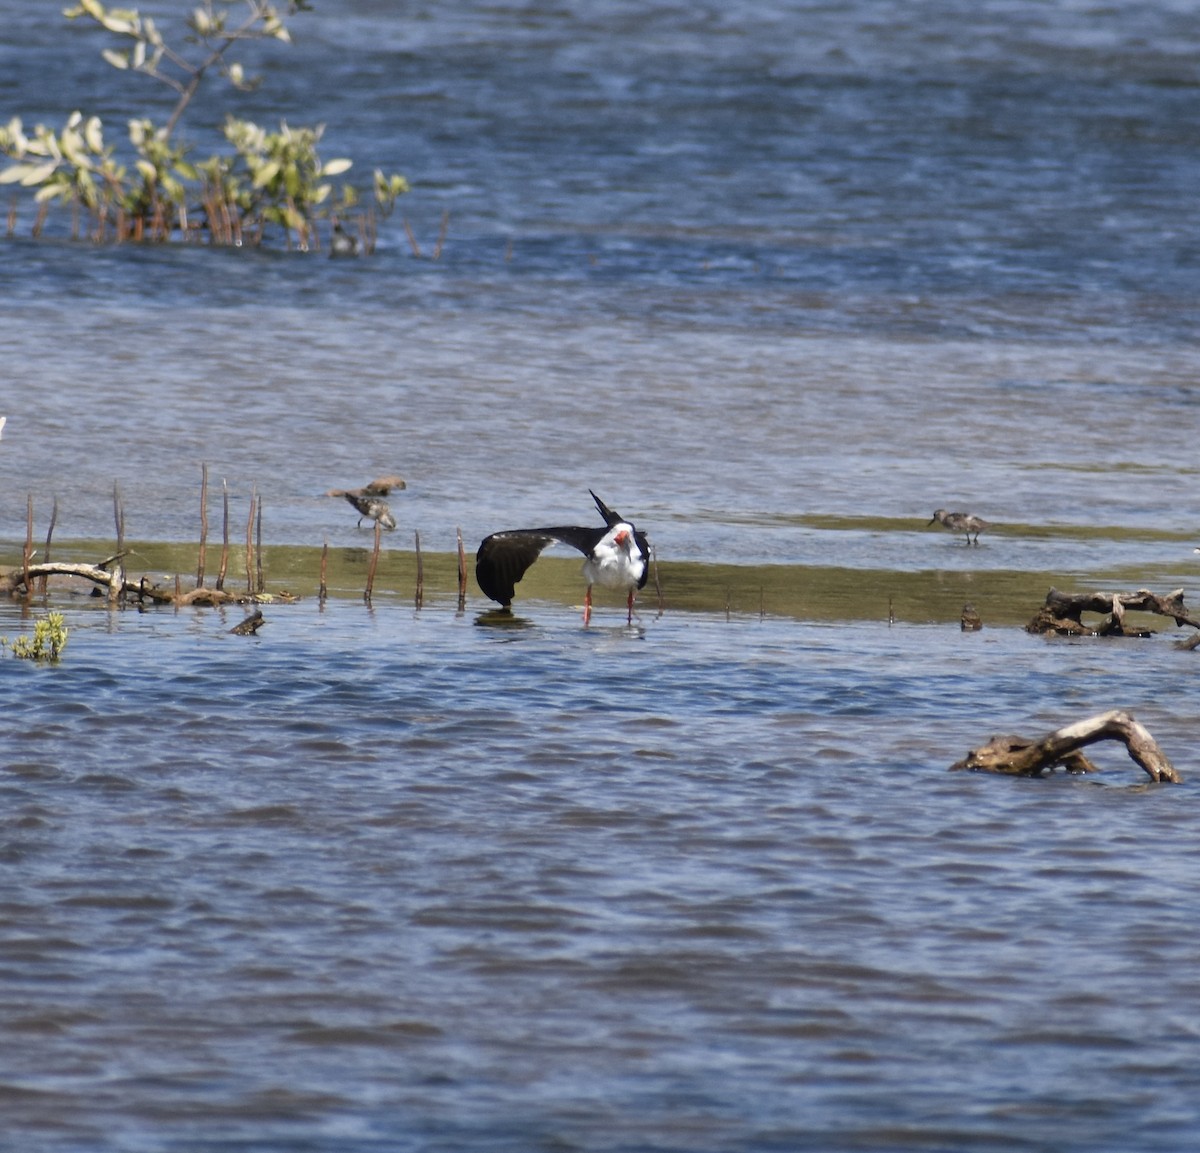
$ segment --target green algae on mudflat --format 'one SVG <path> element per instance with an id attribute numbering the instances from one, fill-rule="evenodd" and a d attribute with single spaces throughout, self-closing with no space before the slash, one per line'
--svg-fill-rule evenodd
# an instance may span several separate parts
<path id="1" fill-rule="evenodd" d="M 1180 584 L 1180 573 L 1108 572 L 1098 576 L 1004 569 L 929 569 L 912 571 L 791 564 L 729 565 L 682 561 L 657 561 L 636 603 L 643 614 L 664 610 L 775 616 L 817 621 L 860 620 L 957 623 L 965 603 L 973 604 L 986 626 L 1023 626 L 1034 616 L 1051 587 L 1074 591 L 1131 591 L 1161 577 L 1168 581 L 1153 591 L 1166 592 Z M 183 592 L 195 587 L 198 553 L 195 543 L 131 542 L 125 560 L 128 573 L 171 589 L 178 573 Z M 309 598 L 319 592 L 322 548 L 308 546 L 263 546 L 263 566 L 267 592 Z M 584 590 L 578 556 L 545 555 L 518 586 L 515 607 L 540 600 L 573 605 L 581 604 Z M 364 545 L 328 547 L 325 577 L 329 597 L 362 597 L 372 547 Z M 418 560 L 414 550 L 382 548 L 372 590 L 374 598 L 408 600 L 415 596 Z M 457 604 L 459 559 L 455 553 L 421 551 L 423 603 L 431 608 L 441 603 Z M 96 562 L 111 551 L 111 542 L 76 541 L 54 546 L 55 560 Z M 230 549 L 224 588 L 234 593 L 247 590 L 244 546 Z M 467 601 L 473 609 L 491 606 L 474 582 L 473 553 L 467 553 Z M 221 551 L 209 544 L 206 557 L 205 585 L 215 586 Z M 598 588 L 594 593 L 599 608 L 619 608 L 622 596 Z M 20 553 L 10 548 L 0 553 L 4 567 L 20 567 Z M 60 588 L 82 585 L 80 591 L 90 591 L 85 582 L 60 583 Z"/>

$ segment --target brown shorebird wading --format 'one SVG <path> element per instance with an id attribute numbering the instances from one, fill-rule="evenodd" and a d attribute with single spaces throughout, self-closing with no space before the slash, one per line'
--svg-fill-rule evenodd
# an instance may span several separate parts
<path id="1" fill-rule="evenodd" d="M 944 509 L 937 509 L 928 524 L 940 523 L 945 528 L 956 533 L 964 533 L 968 545 L 973 544 L 978 545 L 978 536 L 980 532 L 990 527 L 990 523 L 972 514 L 957 512 L 949 512 Z"/>
<path id="2" fill-rule="evenodd" d="M 342 497 L 360 513 L 358 525 L 366 518 L 377 521 L 385 529 L 395 529 L 397 523 L 387 503 L 384 499 L 393 489 L 402 490 L 406 488 L 406 482 L 400 476 L 390 475 L 375 479 L 361 488 L 349 490 L 332 489 L 325 495 Z"/>

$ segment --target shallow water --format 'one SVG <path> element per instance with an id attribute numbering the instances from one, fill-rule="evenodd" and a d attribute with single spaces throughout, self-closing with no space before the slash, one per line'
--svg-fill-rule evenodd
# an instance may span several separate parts
<path id="1" fill-rule="evenodd" d="M 338 602 L 274 607 L 259 639 L 225 633 L 240 614 L 79 611 L 60 667 L 2 662 L 6 711 L 1 1084 L 13 1148 L 594 1148 L 598 1149 L 1181 1148 L 1193 1135 L 1196 866 L 1189 784 L 1155 789 L 1125 756 L 1100 752 L 1101 777 L 1022 782 L 947 773 L 948 765 L 995 730 L 1037 731 L 1112 702 L 1133 708 L 1185 769 L 1196 728 L 1189 655 L 1163 643 L 1046 642 L 1017 631 L 874 625 L 816 625 L 671 613 L 629 629 L 605 612 L 585 631 L 572 610 L 540 603 L 523 628 L 481 628 L 473 614 Z"/>
<path id="2" fill-rule="evenodd" d="M 405 172 L 415 183 L 370 259 L 70 243 L 65 212 L 33 243 L 27 207 L 0 249 L 0 565 L 20 564 L 29 498 L 40 550 L 56 498 L 55 557 L 94 561 L 113 553 L 116 485 L 134 574 L 194 579 L 202 464 L 210 466 L 209 583 L 219 554 L 222 480 L 230 497 L 231 588 L 242 583 L 248 500 L 262 498 L 267 588 L 297 592 L 252 639 L 228 634 L 244 610 L 109 610 L 66 583 L 29 607 L 0 603 L 0 637 L 27 633 L 49 608 L 66 613 L 70 643 L 55 668 L 0 656 L 0 1147 L 25 1150 L 456 1150 L 1178 1151 L 1198 1144 L 1196 736 L 1195 654 L 1173 648 L 1173 625 L 1144 641 L 1044 640 L 1021 631 L 1048 589 L 1195 589 L 1198 424 L 1197 33 L 1190 5 L 786 3 L 393 5 L 349 0 L 296 19 L 293 50 L 265 54 L 246 116 L 325 121 L 327 154 Z M 613 596 L 582 629 L 578 558 L 547 555 L 526 578 L 505 628 L 472 586 L 457 613 L 454 550 L 502 527 L 591 521 L 589 487 L 651 534 L 659 568 L 631 628 Z M 78 105 L 117 125 L 155 99 L 99 62 L 100 41 L 23 4 L 0 0 L 0 112 L 59 123 Z M 1099 749 L 1099 777 L 1016 781 L 948 773 L 951 764 L 997 731 L 1034 735 L 1113 706 L 1133 710 L 1185 775 L 1182 786 L 1153 786 L 1120 750 Z M 403 474 L 370 608 L 362 600 L 372 536 L 327 489 Z M 972 548 L 927 521 L 938 506 L 971 508 L 994 524 Z M 213 102 L 193 110 L 198 150 L 224 111 Z M 415 531 L 423 547 L 425 606 L 415 607 Z M 987 627 L 961 634 L 957 618 L 969 599 Z M 314 596 L 325 541 L 332 599 Z"/>

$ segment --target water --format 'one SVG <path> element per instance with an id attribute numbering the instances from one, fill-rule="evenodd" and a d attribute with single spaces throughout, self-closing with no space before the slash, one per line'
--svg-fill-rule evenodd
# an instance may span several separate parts
<path id="1" fill-rule="evenodd" d="M 326 122 L 326 154 L 406 173 L 414 183 L 371 260 L 69 244 L 66 213 L 35 244 L 27 208 L 1 249 L 0 564 L 19 563 L 29 495 L 40 541 L 57 496 L 56 556 L 94 560 L 110 546 L 115 483 L 140 564 L 188 571 L 197 534 L 200 467 L 229 484 L 236 539 L 258 488 L 273 585 L 306 572 L 326 539 L 340 567 L 335 599 L 269 606 L 258 638 L 229 636 L 242 610 L 109 611 L 70 588 L 51 594 L 72 632 L 59 667 L 1 658 L 0 1147 L 25 1150 L 798 1150 L 1176 1150 L 1197 1144 L 1197 1054 L 1194 656 L 1169 642 L 1042 641 L 1019 630 L 1046 587 L 1195 588 L 1198 40 L 1191 5 L 783 3 L 392 6 L 355 0 L 296 18 L 293 49 L 259 54 L 265 84 L 240 107 L 251 118 Z M 412 608 L 411 532 L 443 567 L 454 541 L 521 524 L 589 522 L 589 486 L 650 533 L 662 565 L 666 612 L 648 590 L 632 629 L 612 597 L 580 628 L 576 569 L 541 562 L 518 592 L 518 627 L 489 627 L 477 589 L 460 615 L 444 581 Z M 0 112 L 59 123 L 79 105 L 117 125 L 158 97 L 98 61 L 99 40 L 27 6 L 1 2 Z M 1037 734 L 1111 706 L 1133 710 L 1186 775 L 1182 787 L 1153 787 L 1120 750 L 1099 749 L 1100 777 L 1026 782 L 950 774 L 947 766 L 997 731 Z M 372 609 L 358 597 L 370 536 L 327 491 L 396 470 L 408 479 Z M 934 507 L 969 507 L 997 523 L 975 549 L 926 524 Z M 212 98 L 189 114 L 200 148 L 223 110 Z M 0 636 L 31 631 L 31 618 L 0 604 Z M 989 627 L 962 635 L 955 620 L 969 596 Z"/>
<path id="2" fill-rule="evenodd" d="M 1169 747 L 1184 753 L 1196 736 L 1193 692 L 1171 707 L 1192 656 L 1153 645 L 1048 644 L 1012 629 L 969 636 L 931 627 L 809 626 L 669 615 L 631 631 L 607 621 L 586 632 L 565 608 L 522 630 L 478 628 L 471 617 L 337 602 L 316 618 L 306 605 L 273 610 L 261 640 L 230 637 L 216 615 L 81 612 L 60 669 L 7 662 L 3 934 L 6 1128 L 15 1148 L 595 1148 L 599 1149 L 1180 1148 L 1192 1133 L 1196 847 L 1189 820 L 1193 787 L 1147 788 L 1124 756 L 1104 755 L 1102 778 L 1024 783 L 947 774 L 948 764 L 993 727 L 1041 728 L 1119 694 Z"/>

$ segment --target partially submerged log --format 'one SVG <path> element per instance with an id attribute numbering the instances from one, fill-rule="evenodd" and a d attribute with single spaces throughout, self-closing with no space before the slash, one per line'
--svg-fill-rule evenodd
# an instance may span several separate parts
<path id="1" fill-rule="evenodd" d="M 229 631 L 232 635 L 255 635 L 260 627 L 266 623 L 261 609 L 257 608 Z"/>
<path id="2" fill-rule="evenodd" d="M 1097 768 L 1078 750 L 1103 739 L 1117 739 L 1124 743 L 1131 757 L 1154 781 L 1181 782 L 1182 778 L 1145 727 L 1124 711 L 1112 710 L 1063 727 L 1038 740 L 1009 735 L 993 737 L 987 744 L 970 751 L 964 759 L 951 766 L 951 771 L 966 770 L 1026 776 L 1039 776 L 1045 771 L 1060 766 L 1071 772 L 1093 772 Z"/>
<path id="3" fill-rule="evenodd" d="M 180 595 L 177 590 L 177 582 L 170 588 L 151 582 L 144 576 L 135 582 L 127 578 L 120 563 L 123 554 L 118 554 L 97 564 L 57 562 L 33 564 L 0 574 L 0 594 L 11 596 L 28 594 L 38 579 L 54 576 L 78 577 L 90 581 L 105 593 L 112 602 L 121 597 L 163 604 L 202 604 L 219 605 L 251 601 L 259 598 L 235 595 L 216 589 L 199 588 Z"/>
<path id="4" fill-rule="evenodd" d="M 1125 626 L 1124 616 L 1127 611 L 1147 612 L 1173 619 L 1177 625 L 1187 625 L 1200 630 L 1200 620 L 1191 617 L 1184 603 L 1184 589 L 1177 589 L 1161 597 L 1143 588 L 1131 593 L 1100 593 L 1068 594 L 1051 587 L 1042 607 L 1026 627 L 1027 633 L 1054 633 L 1062 635 L 1146 637 L 1152 635 L 1152 631 Z M 1102 614 L 1102 619 L 1094 626 L 1085 625 L 1081 619 L 1084 612 Z"/>

